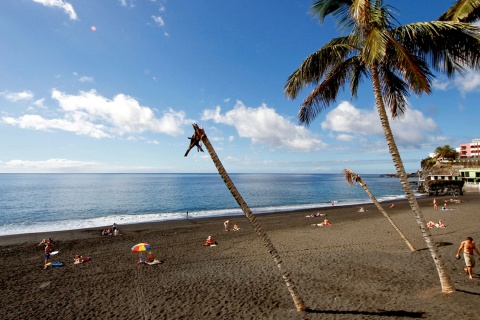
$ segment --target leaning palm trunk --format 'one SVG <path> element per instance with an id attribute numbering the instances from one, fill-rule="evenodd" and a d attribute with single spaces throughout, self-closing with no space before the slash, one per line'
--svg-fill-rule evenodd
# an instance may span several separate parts
<path id="1" fill-rule="evenodd" d="M 190 147 L 185 155 L 186 156 L 191 148 L 196 145 L 201 151 L 203 151 L 200 146 L 200 142 L 203 142 L 209 153 L 218 171 L 224 182 L 252 225 L 255 231 L 260 237 L 267 248 L 275 263 L 279 269 L 282 276 L 294 301 L 297 311 L 302 311 L 306 310 L 306 306 L 298 293 L 295 285 L 291 279 L 289 273 L 284 267 L 280 256 L 265 232 L 236 188 L 222 164 L 209 140 L 206 135 L 203 128 L 199 128 L 197 124 L 193 124 L 195 132 L 191 139 Z"/>
<path id="2" fill-rule="evenodd" d="M 370 70 L 377 109 L 387 142 L 389 150 L 401 183 L 420 229 L 436 266 L 439 277 L 441 282 L 442 292 L 447 293 L 455 292 L 455 288 L 445 268 L 444 264 L 437 247 L 431 236 L 431 235 L 412 189 L 409 183 L 408 178 L 391 130 L 381 92 L 381 87 L 377 67 L 375 64 Z"/>
<path id="3" fill-rule="evenodd" d="M 346 181 L 351 185 L 353 185 L 353 181 L 358 182 L 366 192 L 370 198 L 374 203 L 378 209 L 383 215 L 390 223 L 395 230 L 396 230 L 412 252 L 415 252 L 416 250 L 414 246 L 411 243 L 405 236 L 395 223 L 387 213 L 382 207 L 375 197 L 371 192 L 367 186 L 363 181 L 360 176 L 348 169 L 344 169 L 343 172 L 344 172 Z"/>

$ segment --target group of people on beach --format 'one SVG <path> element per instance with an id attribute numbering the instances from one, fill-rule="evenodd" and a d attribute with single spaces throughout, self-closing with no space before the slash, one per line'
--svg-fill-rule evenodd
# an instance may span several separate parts
<path id="1" fill-rule="evenodd" d="M 230 220 L 226 220 L 224 223 L 224 231 L 229 232 L 230 230 Z M 233 231 L 240 231 L 241 229 L 235 221 L 233 228 Z"/>
<path id="2" fill-rule="evenodd" d="M 208 236 L 206 240 L 204 241 L 203 246 L 209 247 L 214 246 L 216 246 L 218 243 L 214 240 L 212 236 Z M 223 226 L 224 226 L 224 230 L 225 232 L 229 232 L 230 230 L 230 220 L 225 220 Z M 238 223 L 235 222 L 232 229 L 234 231 L 240 231 L 241 229 L 238 224 Z"/>
<path id="3" fill-rule="evenodd" d="M 113 223 L 112 227 L 102 230 L 102 236 L 109 235 L 118 236 L 123 235 L 120 232 L 116 223 Z"/>
<path id="4" fill-rule="evenodd" d="M 464 200 L 454 198 L 456 199 L 448 199 L 450 200 L 444 199 L 443 201 L 443 205 L 441 208 L 441 210 L 449 210 L 448 207 L 448 203 L 462 203 L 463 201 Z M 435 211 L 439 210 L 438 209 L 438 205 L 437 200 L 435 197 L 433 200 L 433 206 Z"/>

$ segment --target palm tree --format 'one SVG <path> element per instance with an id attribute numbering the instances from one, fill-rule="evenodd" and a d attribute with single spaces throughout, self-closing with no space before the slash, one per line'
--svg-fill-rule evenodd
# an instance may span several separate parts
<path id="1" fill-rule="evenodd" d="M 353 97 L 357 96 L 359 85 L 366 76 L 371 78 L 377 110 L 391 156 L 401 183 L 435 264 L 438 272 L 443 292 L 447 293 L 455 291 L 454 285 L 447 273 L 437 247 L 432 238 L 410 184 L 391 129 L 386 109 L 388 106 L 392 119 L 402 116 L 406 109 L 409 90 L 418 95 L 431 93 L 431 84 L 433 74 L 429 67 L 451 76 L 467 67 L 479 69 L 480 45 L 479 28 L 465 23 L 452 21 L 432 21 L 397 26 L 388 6 L 384 6 L 383 0 L 315 0 L 310 11 L 323 23 L 326 16 L 331 15 L 338 19 L 339 26 L 351 31 L 349 35 L 335 38 L 307 58 L 294 73 L 290 75 L 284 89 L 287 98 L 296 98 L 301 90 L 310 84 L 316 86 L 304 100 L 298 114 L 300 123 L 309 125 L 318 114 L 336 100 L 339 90 L 348 83 Z"/>
<path id="2" fill-rule="evenodd" d="M 395 230 L 397 231 L 404 242 L 405 242 L 412 252 L 414 252 L 417 250 L 415 248 L 398 227 L 388 214 L 382 207 L 375 197 L 371 192 L 367 186 L 363 181 L 360 176 L 349 169 L 344 169 L 345 178 L 348 184 L 353 185 L 353 182 L 358 182 L 366 192 L 377 208 L 390 223 Z"/>
<path id="3" fill-rule="evenodd" d="M 449 146 L 451 145 L 445 145 L 444 147 L 440 146 L 435 149 L 435 159 L 439 159 L 442 160 L 446 159 L 451 161 L 456 159 L 459 155 L 457 151 L 454 149 Z"/>
<path id="4" fill-rule="evenodd" d="M 251 211 L 241 195 L 236 188 L 222 164 L 209 140 L 206 135 L 203 128 L 200 128 L 197 124 L 193 124 L 194 133 L 190 139 L 190 145 L 185 154 L 186 157 L 189 151 L 195 146 L 197 146 L 198 150 L 203 152 L 200 143 L 204 144 L 225 184 L 241 208 L 252 225 L 255 231 L 260 237 L 278 268 L 294 301 L 297 311 L 306 311 L 306 306 L 299 294 L 293 281 L 292 281 L 289 273 L 284 266 L 281 258 L 273 244 Z"/>

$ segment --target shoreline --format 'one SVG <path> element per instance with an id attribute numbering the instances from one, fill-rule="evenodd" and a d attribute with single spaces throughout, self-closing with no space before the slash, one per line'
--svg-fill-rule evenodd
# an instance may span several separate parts
<path id="1" fill-rule="evenodd" d="M 265 246 L 243 215 L 229 219 L 240 224 L 241 232 L 223 232 L 223 217 L 168 221 L 118 226 L 123 236 L 100 236 L 101 228 L 5 236 L 0 237 L 0 298 L 5 303 L 0 312 L 1 319 L 36 318 L 87 319 L 97 318 L 146 319 L 360 319 L 378 318 L 476 319 L 480 310 L 478 303 L 480 294 L 480 266 L 474 268 L 475 278 L 471 281 L 463 271 L 464 261 L 454 259 L 459 244 L 469 235 L 480 244 L 480 226 L 478 222 L 479 193 L 467 193 L 459 198 L 465 202 L 448 204 L 452 210 L 433 211 L 433 197 L 421 197 L 418 201 L 426 221 L 443 219 L 447 228 L 430 229 L 449 274 L 458 291 L 448 295 L 442 294 L 436 269 L 407 201 L 397 199 L 395 209 L 388 209 L 390 202 L 381 204 L 418 251 L 412 253 L 373 204 L 342 206 L 255 215 L 280 255 L 284 264 L 309 310 L 301 313 L 296 312 L 292 299 Z M 36 245 L 42 238 L 53 238 L 60 253 L 52 258 L 64 263 L 63 267 L 43 270 L 43 248 Z M 131 246 L 141 242 L 152 244 L 152 252 L 165 263 L 153 266 L 137 265 L 139 254 L 130 252 Z M 311 227 L 312 223 L 321 222 L 323 218 L 308 218 L 304 216 L 325 211 L 333 227 Z M 73 257 L 78 254 L 92 258 L 88 263 L 73 265 Z M 210 234 L 218 243 L 218 247 L 202 247 L 203 242 Z M 358 213 L 360 205 L 368 212 Z M 438 202 L 448 197 L 437 197 Z"/>
<path id="2" fill-rule="evenodd" d="M 136 231 L 147 229 L 166 229 L 184 226 L 185 221 L 192 223 L 200 222 L 205 223 L 217 223 L 222 224 L 226 220 L 232 220 L 245 218 L 245 215 L 242 211 L 241 213 L 232 215 L 192 217 L 190 212 L 189 219 L 176 219 L 157 221 L 150 221 L 124 224 L 120 224 L 121 230 Z M 0 245 L 28 242 L 33 236 L 42 239 L 51 237 L 62 238 L 69 235 L 75 239 L 81 239 L 88 236 L 87 234 L 93 231 L 101 232 L 104 229 L 111 227 L 111 225 L 105 225 L 101 226 L 51 231 L 44 231 L 25 233 L 0 235 Z M 341 209 L 347 209 L 351 212 L 350 208 L 361 207 L 367 208 L 371 206 L 371 210 L 378 210 L 371 201 L 360 203 L 308 208 L 302 208 L 282 211 L 278 211 L 253 213 L 257 218 L 263 216 L 275 216 L 279 217 L 284 215 L 301 214 L 314 214 L 318 212 L 336 212 L 341 215 L 345 215 L 346 211 Z M 380 202 L 383 208 L 388 210 L 388 204 L 393 203 L 402 205 L 402 203 L 408 204 L 407 199 L 396 199 Z M 423 201 L 429 196 L 416 197 L 418 202 Z M 112 224 L 117 221 L 112 220 Z"/>

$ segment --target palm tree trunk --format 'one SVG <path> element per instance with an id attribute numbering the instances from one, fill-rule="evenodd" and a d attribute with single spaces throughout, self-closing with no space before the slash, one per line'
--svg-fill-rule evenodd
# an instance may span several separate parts
<path id="1" fill-rule="evenodd" d="M 407 245 L 412 252 L 415 252 L 417 250 L 415 248 L 398 227 L 388 214 L 382 207 L 375 197 L 371 192 L 367 186 L 363 181 L 360 176 L 354 173 L 350 170 L 346 169 L 344 170 L 345 174 L 350 176 L 350 179 L 347 179 L 347 183 L 352 184 L 351 181 L 354 180 L 359 183 L 366 192 L 370 198 L 374 203 L 378 209 L 382 214 L 389 222 L 392 226 L 399 234 L 402 239 Z"/>
<path id="2" fill-rule="evenodd" d="M 391 130 L 388 118 L 383 100 L 377 66 L 373 65 L 370 70 L 372 74 L 372 80 L 377 109 L 384 132 L 390 153 L 396 169 L 399 178 L 417 222 L 436 266 L 440 280 L 443 293 L 450 293 L 455 291 L 455 287 L 448 274 L 435 242 L 433 240 L 417 201 L 409 182 L 408 178 Z"/>
<path id="3" fill-rule="evenodd" d="M 294 283 L 292 281 L 289 273 L 284 266 L 281 258 L 271 241 L 251 211 L 241 195 L 236 188 L 222 164 L 209 140 L 204 132 L 204 130 L 199 128 L 195 123 L 194 125 L 195 131 L 199 133 L 198 139 L 203 142 L 209 153 L 217 169 L 225 184 L 241 208 L 252 225 L 255 231 L 260 237 L 274 261 L 280 272 L 294 301 L 297 311 L 306 311 L 306 306 L 299 294 Z"/>

